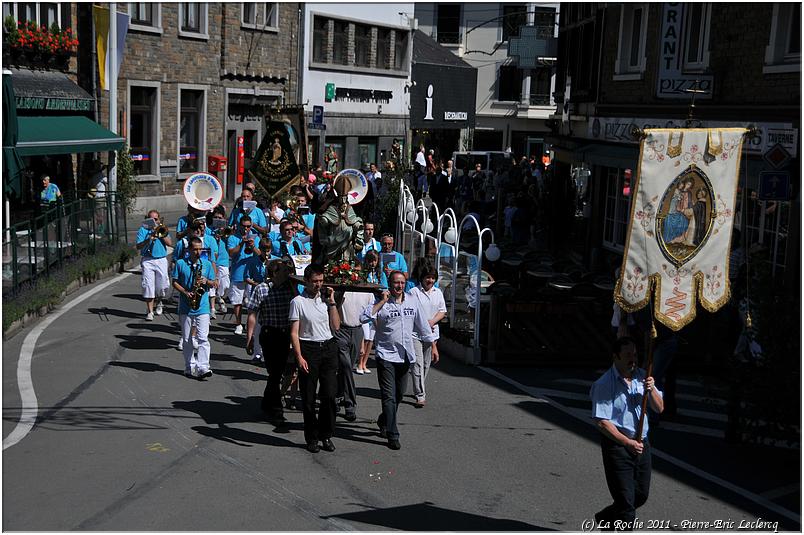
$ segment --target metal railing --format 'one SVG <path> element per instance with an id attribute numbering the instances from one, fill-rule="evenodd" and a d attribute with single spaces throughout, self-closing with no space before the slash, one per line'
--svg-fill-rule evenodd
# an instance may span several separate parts
<path id="1" fill-rule="evenodd" d="M 121 198 L 114 192 L 108 192 L 101 198 L 81 198 L 78 194 L 74 200 L 60 200 L 30 219 L 14 224 L 3 229 L 2 286 L 4 295 L 14 296 L 24 286 L 34 283 L 40 278 L 49 276 L 52 270 L 60 269 L 66 260 L 84 254 L 93 254 L 101 247 L 127 243 L 125 208 Z"/>

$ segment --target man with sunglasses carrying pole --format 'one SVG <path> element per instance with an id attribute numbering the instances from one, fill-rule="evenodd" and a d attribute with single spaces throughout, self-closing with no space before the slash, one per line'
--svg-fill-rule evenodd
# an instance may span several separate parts
<path id="1" fill-rule="evenodd" d="M 590 392 L 593 408 L 593 416 L 596 420 L 600 431 L 604 470 L 609 491 L 613 499 L 613 503 L 595 514 L 595 527 L 602 530 L 633 530 L 636 516 L 636 509 L 646 503 L 648 497 L 651 477 L 651 447 L 648 440 L 648 422 L 646 418 L 640 436 L 636 435 L 641 412 L 643 394 L 647 392 L 650 406 L 656 413 L 661 413 L 664 407 L 662 394 L 655 386 L 654 377 L 647 376 L 644 370 L 637 368 L 637 356 L 634 341 L 626 336 L 616 340 L 612 348 L 613 366 L 593 384 Z"/>

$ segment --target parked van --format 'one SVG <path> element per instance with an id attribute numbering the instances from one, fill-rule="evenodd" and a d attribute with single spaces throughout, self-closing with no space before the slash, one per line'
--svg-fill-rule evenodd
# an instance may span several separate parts
<path id="1" fill-rule="evenodd" d="M 466 152 L 454 152 L 452 156 L 453 164 L 456 169 L 463 171 L 468 169 L 470 173 L 474 171 L 477 163 L 480 163 L 482 171 L 494 171 L 502 165 L 510 165 L 512 155 L 510 152 L 498 151 L 470 151 Z"/>

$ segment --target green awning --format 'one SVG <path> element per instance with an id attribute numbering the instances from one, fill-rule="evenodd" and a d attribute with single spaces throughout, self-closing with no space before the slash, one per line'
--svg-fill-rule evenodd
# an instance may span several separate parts
<path id="1" fill-rule="evenodd" d="M 119 150 L 123 145 L 124 139 L 86 117 L 80 116 L 64 116 L 34 117 L 18 116 L 19 135 L 16 147 L 18 155 L 25 156 L 65 154 Z"/>

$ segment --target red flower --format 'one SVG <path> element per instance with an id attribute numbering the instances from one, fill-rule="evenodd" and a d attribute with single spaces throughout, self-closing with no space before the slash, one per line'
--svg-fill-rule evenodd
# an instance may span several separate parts
<path id="1" fill-rule="evenodd" d="M 354 273 L 351 275 L 351 280 L 355 282 L 359 280 L 358 274 Z"/>
<path id="2" fill-rule="evenodd" d="M 332 269 L 332 273 L 333 275 L 337 275 L 338 274 L 340 270 L 338 266 L 334 266 Z"/>
<path id="3" fill-rule="evenodd" d="M 349 263 L 345 262 L 339 267 L 344 270 L 348 270 L 350 267 Z"/>

